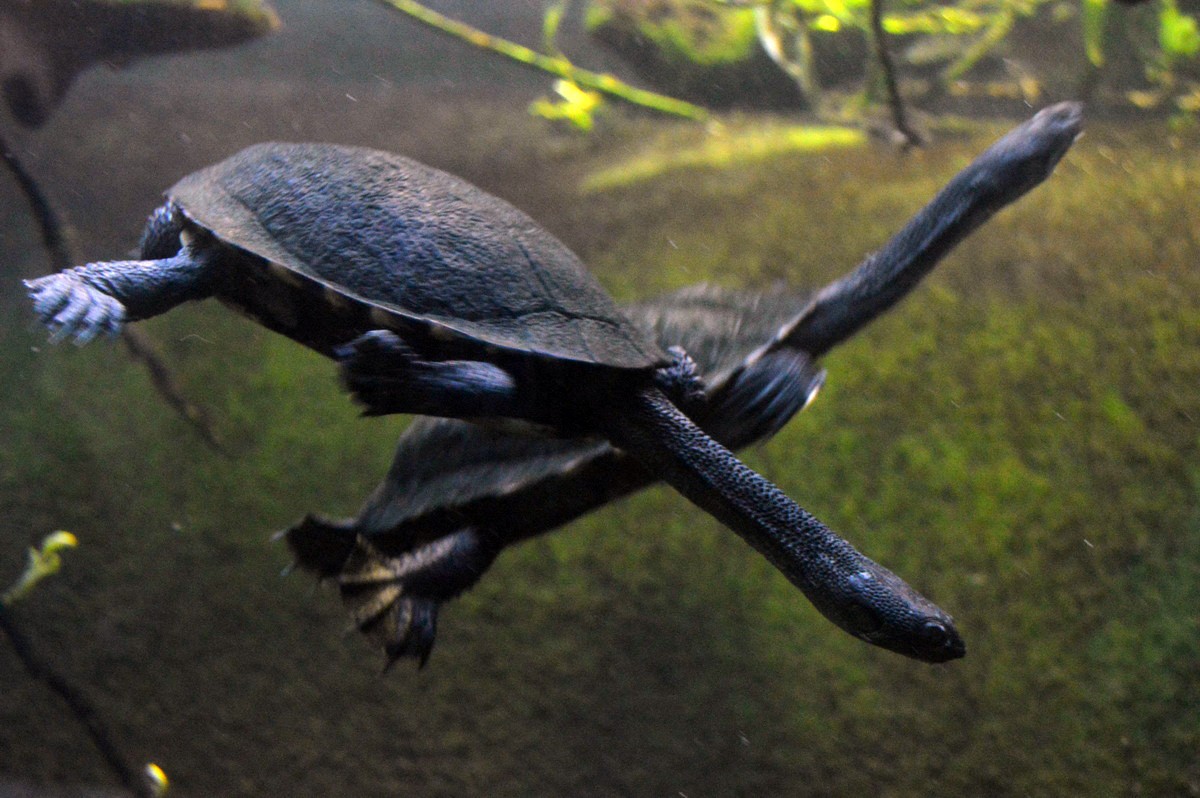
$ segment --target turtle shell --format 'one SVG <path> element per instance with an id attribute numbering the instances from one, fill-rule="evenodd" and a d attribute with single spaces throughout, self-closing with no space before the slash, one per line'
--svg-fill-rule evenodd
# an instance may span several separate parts
<path id="1" fill-rule="evenodd" d="M 804 347 L 788 338 L 811 310 L 811 295 L 791 290 L 779 290 L 766 293 L 733 290 L 707 284 L 699 284 L 684 288 L 665 296 L 624 305 L 624 312 L 659 341 L 682 346 L 697 364 L 711 395 L 717 395 L 739 371 L 755 363 L 764 355 L 781 347 L 790 347 L 803 352 Z"/>
<path id="2" fill-rule="evenodd" d="M 370 326 L 410 331 L 414 325 L 431 331 L 431 340 L 475 343 L 519 353 L 623 369 L 651 369 L 670 361 L 658 344 L 626 319 L 575 254 L 523 212 L 461 179 L 400 156 L 370 149 L 324 144 L 269 143 L 252 146 L 222 162 L 187 176 L 167 192 L 188 218 L 223 241 L 264 259 L 274 279 L 315 289 L 332 305 L 356 304 L 369 310 Z M 271 310 L 251 304 L 246 309 L 269 323 Z"/>

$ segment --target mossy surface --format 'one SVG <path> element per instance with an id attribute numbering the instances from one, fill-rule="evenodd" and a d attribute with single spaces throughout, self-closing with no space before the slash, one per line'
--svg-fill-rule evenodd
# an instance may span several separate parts
<path id="1" fill-rule="evenodd" d="M 802 100 L 795 85 L 772 63 L 759 42 L 754 9 L 723 6 L 702 0 L 592 0 L 585 5 L 584 26 L 592 38 L 610 48 L 641 73 L 652 85 L 664 87 L 671 93 L 701 100 L 709 106 L 796 107 Z"/>
<path id="2" fill-rule="evenodd" d="M 664 58 L 673 63 L 688 63 L 698 66 L 738 63 L 748 60 L 759 49 L 753 9 L 721 8 L 693 0 L 607 0 L 589 3 L 585 16 L 585 27 L 594 32 L 611 24 L 628 30 L 628 34 L 641 38 L 659 49 Z"/>
<path id="3" fill-rule="evenodd" d="M 159 762 L 180 796 L 341 795 L 1178 795 L 1199 789 L 1200 615 L 1200 244 L 1193 207 L 1200 181 L 1198 143 L 1092 127 L 1051 181 L 972 238 L 904 304 L 826 359 L 830 379 L 816 404 L 746 460 L 870 555 L 897 571 L 954 614 L 969 646 L 966 660 L 934 668 L 868 647 L 833 628 L 782 577 L 730 533 L 665 488 L 652 489 L 506 553 L 478 587 L 446 610 L 428 669 L 379 674 L 380 656 L 345 628 L 336 597 L 300 576 L 277 577 L 288 558 L 268 537 L 306 512 L 350 513 L 383 473 L 404 420 L 359 420 L 325 361 L 209 302 L 146 323 L 194 398 L 213 408 L 234 456 L 212 453 L 158 399 L 117 346 L 49 347 L 31 326 L 14 280 L 41 270 L 37 242 L 20 220 L 12 187 L 0 182 L 7 290 L 0 291 L 0 566 L 15 579 L 27 546 L 57 527 L 81 538 L 63 570 L 18 608 L 38 647 L 86 689 L 135 759 Z M 873 147 L 689 171 L 581 198 L 577 178 L 621 159 L 619 133 L 599 144 L 531 137 L 520 112 L 441 118 L 406 100 L 412 122 L 386 127 L 363 96 L 350 112 L 305 120 L 292 138 L 334 138 L 402 150 L 455 170 L 526 207 L 581 253 L 622 300 L 705 280 L 740 286 L 822 285 L 876 247 L 987 141 L 946 142 L 911 158 Z M 191 96 L 187 146 L 134 114 L 51 128 L 34 164 L 57 179 L 88 258 L 122 253 L 161 186 L 231 148 L 216 109 L 244 119 L 232 88 L 216 105 Z M 110 777 L 60 706 L 0 651 L 0 780 L 106 784 Z M 157 148 L 163 160 L 147 175 L 132 154 Z M 251 128 L 247 138 L 283 137 L 280 131 Z M 102 184 L 82 179 L 101 162 Z"/>

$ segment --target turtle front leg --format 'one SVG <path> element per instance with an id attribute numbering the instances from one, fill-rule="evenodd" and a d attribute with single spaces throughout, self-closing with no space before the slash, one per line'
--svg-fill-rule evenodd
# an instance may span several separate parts
<path id="1" fill-rule="evenodd" d="M 396 333 L 386 330 L 374 330 L 334 350 L 334 355 L 340 363 L 343 382 L 359 402 L 365 406 L 364 415 L 372 416 L 401 413 L 419 414 L 457 418 L 504 417 L 535 420 L 536 408 L 526 406 L 514 377 L 501 367 L 482 361 L 425 359 Z"/>
<path id="2" fill-rule="evenodd" d="M 52 340 L 56 342 L 72 337 L 81 345 L 102 334 L 117 335 L 126 321 L 134 321 L 160 314 L 187 300 L 203 298 L 212 293 L 212 270 L 207 252 L 188 243 L 180 245 L 181 220 L 173 206 L 167 205 L 152 216 L 143 238 L 143 254 L 152 257 L 169 253 L 171 239 L 175 242 L 174 255 L 145 260 L 96 262 L 24 282 L 39 319 L 53 331 Z"/>

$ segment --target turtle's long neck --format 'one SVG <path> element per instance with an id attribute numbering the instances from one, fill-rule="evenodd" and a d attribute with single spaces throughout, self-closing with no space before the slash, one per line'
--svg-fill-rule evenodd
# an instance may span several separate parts
<path id="1" fill-rule="evenodd" d="M 1045 109 L 999 140 L 951 180 L 909 223 L 880 249 L 849 274 L 818 291 L 805 318 L 789 336 L 794 345 L 816 357 L 847 338 L 900 300 L 956 245 L 1005 206 L 1013 202 L 1046 179 L 1078 135 L 1081 125 L 1081 109 L 1077 103 L 1064 103 Z"/>
<path id="2" fill-rule="evenodd" d="M 693 424 L 658 388 L 648 387 L 635 392 L 633 402 L 621 402 L 619 410 L 604 413 L 601 422 L 610 438 L 689 499 L 735 531 L 797 585 L 820 611 L 841 628 L 869 642 L 927 661 L 942 661 L 962 655 L 963 647 L 949 617 L 892 573 L 867 558 Z M 940 628 L 945 638 L 937 640 Z"/>

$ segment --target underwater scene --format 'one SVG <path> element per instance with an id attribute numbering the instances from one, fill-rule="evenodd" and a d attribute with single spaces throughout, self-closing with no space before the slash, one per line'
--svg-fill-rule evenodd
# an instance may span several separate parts
<path id="1" fill-rule="evenodd" d="M 338 0 L 0 0 L 0 796 L 1200 796 L 1200 60 L 1200 4 L 1194 0 Z"/>

